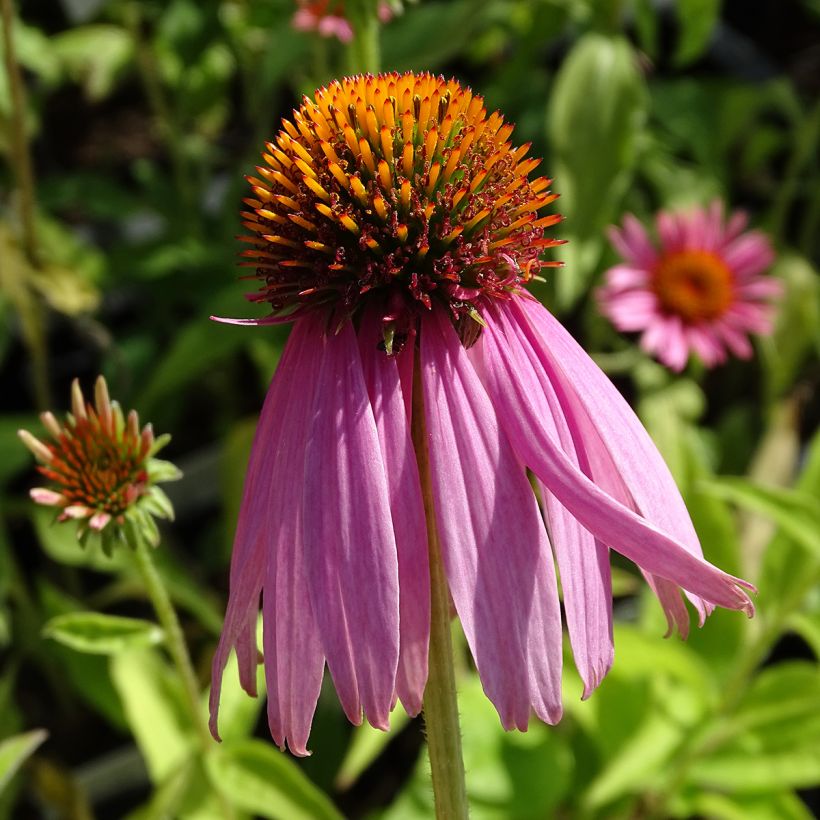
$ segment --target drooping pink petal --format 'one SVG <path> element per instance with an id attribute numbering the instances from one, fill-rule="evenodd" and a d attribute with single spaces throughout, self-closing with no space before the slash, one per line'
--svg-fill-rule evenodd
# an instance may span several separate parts
<path id="1" fill-rule="evenodd" d="M 410 433 L 407 399 L 404 393 L 400 367 L 413 364 L 413 346 L 398 357 L 385 355 L 377 346 L 381 337 L 379 315 L 371 311 L 363 317 L 359 335 L 363 371 L 377 428 L 387 476 L 387 484 L 398 558 L 400 639 L 396 691 L 407 711 L 412 717 L 420 712 L 427 675 L 430 620 L 430 597 L 426 526 L 417 465 Z M 412 388 L 412 370 L 404 382 Z"/>
<path id="2" fill-rule="evenodd" d="M 357 339 L 351 323 L 347 321 L 334 336 L 322 334 L 314 343 L 322 348 L 320 368 L 315 377 L 315 396 L 306 451 L 304 486 L 303 530 L 312 606 L 329 666 L 342 706 L 351 722 L 361 723 L 362 709 L 371 725 L 384 729 L 388 727 L 399 652 L 399 602 L 397 553 L 388 494 L 388 479 L 362 369 Z"/>
<path id="3" fill-rule="evenodd" d="M 588 697 L 605 676 L 613 661 L 611 584 L 608 548 L 591 535 L 568 511 L 547 488 L 542 486 L 542 494 L 547 515 L 547 524 L 560 572 L 568 630 L 576 664 L 584 684 L 584 698 Z M 483 374 L 491 394 L 497 385 L 499 367 L 507 371 L 501 378 L 520 379 L 524 390 L 530 395 L 548 434 L 578 469 L 590 474 L 591 468 L 583 441 L 574 439 L 558 403 L 550 386 L 543 383 L 547 378 L 546 371 L 525 365 L 518 366 L 518 358 L 528 354 L 521 346 L 529 346 L 527 340 L 509 326 L 504 311 L 493 310 L 487 315 L 488 327 L 476 348 L 482 350 L 484 361 Z"/>
<path id="4" fill-rule="evenodd" d="M 548 373 L 549 383 L 561 385 L 565 392 L 572 386 L 577 408 L 582 406 L 601 432 L 601 439 L 618 450 L 617 468 L 625 482 L 628 476 L 641 516 L 606 493 L 575 466 L 555 444 L 539 419 L 537 406 L 510 369 L 497 368 L 491 396 L 517 453 L 554 495 L 590 532 L 649 572 L 672 581 L 697 596 L 724 607 L 752 612 L 751 602 L 741 587 L 749 585 L 720 571 L 695 555 L 697 540 L 687 514 L 678 507 L 679 496 L 666 466 L 620 395 L 563 328 L 535 301 L 516 297 L 506 309 L 518 319 Z M 660 507 L 651 510 L 645 502 L 672 483 Z M 516 366 L 523 367 L 526 360 L 519 359 Z M 655 516 L 654 522 L 642 516 Z"/>
<path id="5" fill-rule="evenodd" d="M 283 749 L 286 741 L 294 755 L 307 755 L 306 743 L 321 684 L 324 663 L 315 623 L 310 609 L 301 556 L 299 517 L 301 487 L 293 478 L 294 468 L 301 475 L 304 463 L 306 424 L 313 396 L 303 385 L 317 367 L 313 350 L 315 336 L 321 332 L 321 323 L 307 318 L 294 326 L 266 397 L 251 452 L 232 557 L 229 602 L 222 634 L 214 659 L 210 699 L 211 731 L 218 739 L 217 720 L 222 675 L 231 649 L 236 646 L 241 684 L 249 693 L 255 694 L 257 656 L 256 623 L 260 592 L 265 587 L 263 607 L 266 681 L 268 693 L 268 717 L 273 739 Z"/>
<path id="6" fill-rule="evenodd" d="M 496 707 L 505 728 L 527 728 L 531 706 L 542 720 L 553 723 L 560 718 L 561 632 L 556 582 L 546 533 L 524 469 L 511 450 L 488 397 L 444 311 L 435 311 L 421 320 L 421 366 L 436 515 L 440 531 L 443 559 L 450 591 L 486 693 Z M 520 673 L 528 669 L 527 679 Z"/>
<path id="7" fill-rule="evenodd" d="M 553 384 L 560 385 L 559 396 L 571 426 L 579 425 L 579 436 L 589 442 L 594 479 L 612 496 L 626 506 L 630 506 L 680 543 L 695 557 L 703 558 L 701 546 L 690 517 L 673 477 L 653 441 L 628 404 L 611 382 L 556 319 L 534 299 L 521 299 L 514 303 L 515 311 L 526 318 L 524 328 L 550 375 Z M 689 595 L 703 622 L 709 610 L 697 597 Z"/>

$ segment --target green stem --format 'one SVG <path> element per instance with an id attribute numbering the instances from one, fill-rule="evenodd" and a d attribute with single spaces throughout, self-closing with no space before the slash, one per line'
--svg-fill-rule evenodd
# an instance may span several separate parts
<path id="1" fill-rule="evenodd" d="M 203 758 L 211 751 L 213 742 L 201 709 L 200 690 L 178 617 L 153 559 L 153 548 L 141 540 L 135 550 L 136 562 L 144 583 L 146 591 L 155 611 L 157 618 L 165 633 L 165 643 L 182 682 L 186 702 L 197 736 Z M 220 802 L 223 816 L 227 819 L 235 817 L 234 809 L 218 791 L 214 790 Z"/>
<path id="2" fill-rule="evenodd" d="M 419 362 L 417 353 L 414 379 L 412 413 L 412 437 L 419 470 L 427 528 L 431 587 L 431 616 L 428 678 L 424 695 L 423 708 L 435 800 L 436 816 L 440 820 L 461 820 L 468 817 L 468 808 L 462 752 L 450 625 L 450 604 L 448 588 L 443 566 L 434 509 L 430 469 L 428 439 L 425 422 Z"/>
<path id="3" fill-rule="evenodd" d="M 376 0 L 359 0 L 355 3 L 349 3 L 347 14 L 354 31 L 354 37 L 348 48 L 349 70 L 353 73 L 378 73 L 381 66 L 380 39 L 380 26 Z"/>
<path id="4" fill-rule="evenodd" d="M 182 217 L 194 234 L 199 231 L 199 226 L 189 165 L 185 152 L 181 132 L 176 117 L 166 96 L 154 51 L 150 42 L 146 39 L 143 29 L 143 22 L 139 2 L 132 2 L 125 8 L 125 21 L 135 44 L 137 67 L 145 95 L 152 111 L 158 135 L 165 145 L 169 157 L 174 185 L 182 203 Z"/>
<path id="5" fill-rule="evenodd" d="M 26 129 L 26 115 L 27 107 L 25 86 L 17 59 L 13 34 L 15 22 L 12 0 L 0 0 L 4 59 L 11 100 L 10 128 L 11 132 L 11 164 L 19 192 L 19 208 L 23 250 L 30 267 L 39 268 L 42 262 L 38 247 L 36 225 L 36 192 L 33 165 Z M 30 289 L 29 282 L 24 282 L 22 288 L 12 289 L 21 293 L 21 303 L 15 305 L 23 328 L 23 337 L 32 362 L 36 403 L 42 411 L 51 405 L 48 374 L 48 359 L 42 306 Z"/>
<path id="6" fill-rule="evenodd" d="M 36 268 L 40 262 L 37 245 L 35 211 L 35 185 L 33 167 L 26 131 L 25 123 L 27 106 L 25 88 L 17 61 L 13 33 L 15 23 L 11 0 L 0 0 L 0 9 L 2 13 L 3 42 L 6 73 L 8 78 L 12 109 L 12 115 L 10 125 L 11 135 L 12 165 L 19 189 L 20 211 L 22 230 L 23 247 L 28 260 Z"/>
<path id="7" fill-rule="evenodd" d="M 770 217 L 771 231 L 775 238 L 777 244 L 781 244 L 791 208 L 802 184 L 804 167 L 816 153 L 818 141 L 820 137 L 820 101 L 810 112 L 796 131 L 793 150 L 787 164 L 783 181 L 780 185 L 776 194 Z"/>

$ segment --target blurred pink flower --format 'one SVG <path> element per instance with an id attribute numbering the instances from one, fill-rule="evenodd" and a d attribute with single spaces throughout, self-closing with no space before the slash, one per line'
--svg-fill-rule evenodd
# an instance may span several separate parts
<path id="1" fill-rule="evenodd" d="M 211 729 L 216 737 L 221 679 L 229 654 L 235 647 L 242 686 L 255 694 L 257 613 L 261 594 L 269 727 L 276 743 L 304 756 L 326 662 L 348 719 L 386 729 L 397 698 L 412 716 L 420 711 L 427 678 L 430 589 L 425 513 L 412 428 L 426 431 L 432 500 L 448 587 L 484 687 L 505 728 L 526 729 L 532 712 L 551 724 L 561 717 L 562 629 L 554 560 L 561 575 L 568 633 L 586 697 L 600 682 L 614 661 L 609 547 L 637 563 L 662 604 L 670 626 L 686 636 L 690 622 L 682 589 L 703 621 L 715 605 L 752 613 L 747 584 L 706 563 L 688 513 L 666 465 L 628 404 L 565 329 L 523 287 L 546 265 L 539 253 L 557 242 L 542 235 L 559 217 L 537 213 L 555 200 L 546 177 L 528 178 L 537 163 L 509 141 L 513 129 L 466 88 L 430 75 L 390 74 L 343 79 L 316 92 L 268 146 L 244 219 L 260 289 L 251 299 L 271 304 L 272 315 L 244 324 L 294 323 L 263 408 L 252 448 L 235 539 L 225 624 L 213 665 Z M 539 480 L 543 513 L 528 478 L 527 467 Z M 358 140 L 350 122 L 365 122 Z M 463 139 L 438 138 L 457 128 Z"/>
<path id="2" fill-rule="evenodd" d="M 343 0 L 297 0 L 298 7 L 292 19 L 292 25 L 299 31 L 314 31 L 324 37 L 335 37 L 343 43 L 348 43 L 352 41 L 354 34 L 353 28 L 345 15 Z M 393 13 L 389 4 L 382 1 L 378 6 L 378 17 L 381 22 L 385 23 L 392 19 Z"/>
<path id="3" fill-rule="evenodd" d="M 340 0 L 297 0 L 298 8 L 292 20 L 293 27 L 301 31 L 314 31 L 324 37 L 335 37 L 344 43 L 349 43 L 353 38 L 354 33 L 350 24 L 344 15 L 344 3 Z"/>
<path id="4" fill-rule="evenodd" d="M 687 213 L 658 212 L 656 223 L 660 247 L 655 246 L 637 217 L 627 214 L 621 229 L 611 227 L 610 240 L 625 262 L 606 271 L 604 285 L 597 293 L 601 310 L 621 332 L 642 332 L 640 346 L 672 370 L 682 371 L 692 351 L 710 368 L 726 360 L 727 352 L 741 358 L 749 358 L 753 351 L 748 334 L 769 334 L 772 328 L 773 302 L 781 293 L 781 282 L 763 274 L 775 258 L 769 239 L 759 231 L 744 231 L 748 217 L 738 210 L 724 224 L 722 203 L 716 201 L 707 209 L 697 209 Z"/>

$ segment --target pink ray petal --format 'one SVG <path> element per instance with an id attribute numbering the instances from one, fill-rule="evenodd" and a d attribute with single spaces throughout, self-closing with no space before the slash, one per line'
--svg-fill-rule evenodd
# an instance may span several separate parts
<path id="1" fill-rule="evenodd" d="M 771 266 L 774 260 L 774 251 L 769 241 L 765 235 L 756 231 L 751 231 L 739 236 L 724 248 L 722 255 L 725 262 L 737 277 L 743 278 L 761 273 Z"/>
<path id="2" fill-rule="evenodd" d="M 541 719 L 554 724 L 561 716 L 561 627 L 556 583 L 547 537 L 523 466 L 518 462 L 499 426 L 493 407 L 445 313 L 436 311 L 422 318 L 421 362 L 435 504 L 446 574 L 453 599 L 487 695 L 494 704 L 505 728 L 526 729 L 531 706 Z M 527 668 L 527 679 L 520 673 Z"/>
<path id="3" fill-rule="evenodd" d="M 643 226 L 633 214 L 625 214 L 622 228 L 610 227 L 608 235 L 613 245 L 628 264 L 637 268 L 650 269 L 655 263 L 657 259 L 657 252 Z"/>
<path id="4" fill-rule="evenodd" d="M 323 335 L 314 343 L 322 348 L 320 368 L 315 377 L 315 395 L 305 459 L 303 531 L 312 606 L 328 663 L 342 705 L 350 721 L 360 723 L 362 709 L 371 725 L 386 730 L 395 686 L 399 647 L 399 608 L 398 563 L 388 492 L 388 480 L 379 442 L 379 437 L 363 374 L 357 339 L 351 323 L 347 321 L 334 336 Z"/>
<path id="5" fill-rule="evenodd" d="M 518 314 L 518 320 L 548 371 L 549 383 L 561 385 L 566 395 L 571 388 L 578 407 L 583 407 L 610 450 L 610 456 L 643 515 L 654 516 L 652 522 L 618 502 L 579 471 L 555 445 L 542 426 L 531 397 L 512 377 L 498 380 L 493 398 L 518 454 L 554 494 L 588 530 L 646 570 L 667 579 L 710 602 L 751 613 L 752 605 L 742 587 L 752 588 L 745 582 L 727 575 L 700 558 L 698 542 L 686 510 L 666 466 L 625 401 L 573 339 L 541 305 L 530 299 L 514 299 L 506 310 Z M 652 498 L 662 498 L 660 506 L 652 507 Z"/>
<path id="6" fill-rule="evenodd" d="M 256 694 L 256 617 L 262 585 L 266 584 L 264 606 L 265 645 L 269 724 L 275 741 L 282 749 L 287 742 L 294 754 L 307 755 L 306 743 L 322 677 L 324 661 L 309 604 L 296 543 L 298 532 L 292 510 L 300 504 L 301 493 L 292 480 L 293 464 L 304 463 L 305 433 L 304 428 L 312 396 L 309 391 L 293 391 L 293 384 L 300 384 L 310 366 L 310 354 L 314 336 L 322 331 L 313 318 L 295 324 L 266 397 L 251 452 L 231 564 L 230 597 L 222 634 L 214 659 L 210 697 L 211 731 L 216 738 L 221 677 L 231 649 L 236 646 L 241 684 L 251 694 Z M 278 658 L 294 658 L 280 669 Z M 291 425 L 288 436 L 281 435 L 286 424 Z"/>
<path id="7" fill-rule="evenodd" d="M 412 717 L 420 712 L 427 675 L 430 616 L 430 598 L 426 524 L 417 466 L 412 441 L 398 357 L 389 357 L 377 347 L 381 337 L 379 315 L 371 311 L 363 317 L 359 335 L 362 365 L 377 429 L 388 480 L 387 484 L 398 558 L 400 639 L 396 691 L 407 711 Z M 413 364 L 413 348 L 402 353 L 402 364 Z M 407 379 L 412 386 L 412 370 Z"/>
<path id="8" fill-rule="evenodd" d="M 547 514 L 547 524 L 560 572 L 568 630 L 576 664 L 584 684 L 584 698 L 588 697 L 601 681 L 611 666 L 614 655 L 612 636 L 612 596 L 608 548 L 591 535 L 566 509 L 547 488 L 542 486 L 542 495 Z M 591 471 L 583 440 L 574 438 L 557 401 L 550 403 L 555 394 L 548 384 L 544 386 L 547 376 L 543 369 L 532 366 L 533 353 L 526 338 L 510 324 L 503 310 L 493 310 L 479 347 L 483 348 L 485 381 L 492 384 L 497 378 L 496 372 L 501 369 L 512 378 L 520 379 L 524 390 L 531 396 L 548 433 L 575 466 L 589 475 Z"/>

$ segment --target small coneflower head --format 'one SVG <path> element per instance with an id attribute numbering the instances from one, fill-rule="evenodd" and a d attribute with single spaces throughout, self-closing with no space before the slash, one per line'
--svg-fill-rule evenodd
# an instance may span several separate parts
<path id="1" fill-rule="evenodd" d="M 72 409 L 62 425 L 50 411 L 40 415 L 49 437 L 45 442 L 25 430 L 18 430 L 18 436 L 39 462 L 38 471 L 51 482 L 51 486 L 31 489 L 30 494 L 34 502 L 59 509 L 57 521 L 78 521 L 78 538 L 83 545 L 92 533 L 100 533 L 104 551 L 108 552 L 119 542 L 134 546 L 140 538 L 155 547 L 159 542 L 159 534 L 154 517 L 173 519 L 173 508 L 166 494 L 156 485 L 161 482 L 178 479 L 181 474 L 173 464 L 153 457 L 171 438 L 167 435 L 155 437 L 150 423 L 140 428 L 138 414 L 133 410 L 125 415 L 118 404 L 110 399 L 105 379 L 100 375 L 95 386 L 94 403 L 87 402 L 76 378 L 72 384 L 71 399 Z"/>
<path id="2" fill-rule="evenodd" d="M 742 359 L 752 356 L 749 334 L 766 335 L 771 332 L 774 304 L 781 291 L 781 282 L 763 274 L 775 257 L 768 237 L 757 231 L 745 231 L 746 216 L 736 211 L 724 224 L 722 203 L 716 201 L 707 209 L 697 209 L 688 213 L 659 212 L 656 222 L 659 243 L 656 247 L 637 218 L 628 214 L 621 229 L 611 228 L 611 242 L 625 262 L 606 271 L 605 285 L 598 293 L 601 310 L 621 332 L 642 332 L 641 346 L 675 372 L 683 368 L 692 352 L 709 368 L 723 362 L 729 353 Z"/>
<path id="3" fill-rule="evenodd" d="M 358 315 L 367 304 L 377 304 L 381 312 L 383 341 L 388 353 L 398 352 L 420 318 L 437 304 L 445 306 L 466 347 L 481 334 L 483 308 L 494 299 L 507 299 L 520 285 L 534 278 L 542 267 L 557 265 L 539 258 L 544 249 L 561 243 L 543 236 L 544 229 L 560 221 L 560 215 L 539 216 L 539 211 L 555 200 L 548 177 L 528 178 L 541 160 L 526 157 L 530 145 L 515 147 L 510 140 L 513 129 L 498 112 L 488 114 L 483 99 L 458 83 L 428 74 L 388 74 L 348 77 L 318 90 L 313 99 L 307 98 L 262 154 L 265 162 L 249 180 L 252 192 L 242 219 L 250 234 L 241 238 L 253 247 L 242 254 L 262 286 L 249 300 L 270 304 L 274 315 L 262 320 L 238 320 L 254 324 L 288 321 L 315 307 L 329 308 L 337 324 Z"/>

